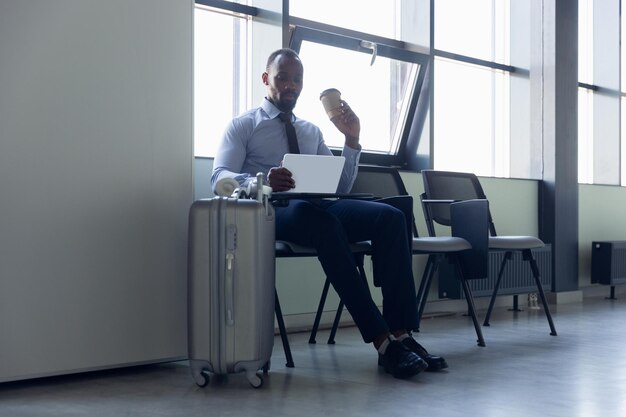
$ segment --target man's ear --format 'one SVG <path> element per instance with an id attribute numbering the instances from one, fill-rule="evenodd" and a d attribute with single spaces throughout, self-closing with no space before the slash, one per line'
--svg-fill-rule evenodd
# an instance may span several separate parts
<path id="1" fill-rule="evenodd" d="M 265 71 L 262 75 L 262 80 L 265 85 L 268 85 L 269 84 L 268 79 L 268 73 L 266 72 Z"/>

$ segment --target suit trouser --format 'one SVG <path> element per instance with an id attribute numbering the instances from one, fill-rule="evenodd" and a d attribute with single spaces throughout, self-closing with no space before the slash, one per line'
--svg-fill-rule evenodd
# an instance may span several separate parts
<path id="1" fill-rule="evenodd" d="M 417 328 L 415 289 L 413 277 L 406 218 L 403 212 L 387 204 L 355 199 L 334 200 L 291 200 L 287 207 L 276 207 L 276 239 L 289 241 L 316 249 L 322 268 L 353 318 L 365 342 L 370 343 L 377 337 L 389 331 Z M 383 310 L 382 315 L 372 299 L 368 288 L 359 275 L 349 244 L 370 239 L 372 246 L 372 256 L 375 282 L 380 285 L 383 297 Z"/>

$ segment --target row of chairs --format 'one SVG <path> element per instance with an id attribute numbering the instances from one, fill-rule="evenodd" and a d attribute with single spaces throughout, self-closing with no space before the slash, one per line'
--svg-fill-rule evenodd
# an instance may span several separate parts
<path id="1" fill-rule="evenodd" d="M 506 265 L 513 252 L 520 251 L 524 260 L 529 262 L 550 328 L 550 335 L 557 335 L 540 279 L 539 271 L 531 249 L 544 247 L 544 243 L 540 239 L 530 236 L 498 236 L 488 207 L 488 201 L 476 176 L 472 174 L 430 170 L 423 170 L 422 174 L 425 192 L 420 196 L 429 236 L 420 238 L 413 218 L 410 223 L 413 231 L 412 254 L 428 255 L 427 261 L 417 294 L 417 312 L 418 324 L 423 314 L 432 281 L 441 262 L 446 260 L 454 264 L 468 307 L 468 313 L 473 322 L 479 346 L 486 346 L 476 312 L 473 296 L 468 280 L 486 278 L 488 273 L 488 254 L 490 250 L 504 251 L 505 255 L 500 268 L 483 325 L 488 327 L 490 317 Z M 399 172 L 393 168 L 362 165 L 351 193 L 366 193 L 380 199 L 409 195 Z M 317 256 L 314 249 L 283 241 L 276 241 L 276 258 Z M 361 278 L 367 282 L 364 266 L 365 256 L 371 254 L 369 242 L 358 242 L 352 245 L 352 250 Z M 276 293 L 276 315 L 288 367 L 294 366 L 278 296 Z M 326 278 L 310 337 L 309 343 L 314 343 L 331 282 Z M 340 299 L 328 342 L 333 344 L 344 306 Z M 436 236 L 435 224 L 450 227 L 452 236 Z"/>

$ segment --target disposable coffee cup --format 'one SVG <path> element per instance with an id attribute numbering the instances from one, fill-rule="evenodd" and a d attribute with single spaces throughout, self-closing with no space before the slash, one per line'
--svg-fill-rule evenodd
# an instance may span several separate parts
<path id="1" fill-rule="evenodd" d="M 341 95 L 340 91 L 334 88 L 330 88 L 325 90 L 320 93 L 320 99 L 328 116 L 331 120 L 336 117 L 342 113 L 341 104 Z"/>

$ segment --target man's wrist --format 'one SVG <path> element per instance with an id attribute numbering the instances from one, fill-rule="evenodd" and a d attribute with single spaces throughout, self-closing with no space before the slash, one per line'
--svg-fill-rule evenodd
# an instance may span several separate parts
<path id="1" fill-rule="evenodd" d="M 361 147 L 359 143 L 359 138 L 357 137 L 353 137 L 345 135 L 345 144 L 350 147 L 354 149 L 359 150 L 361 149 Z"/>

